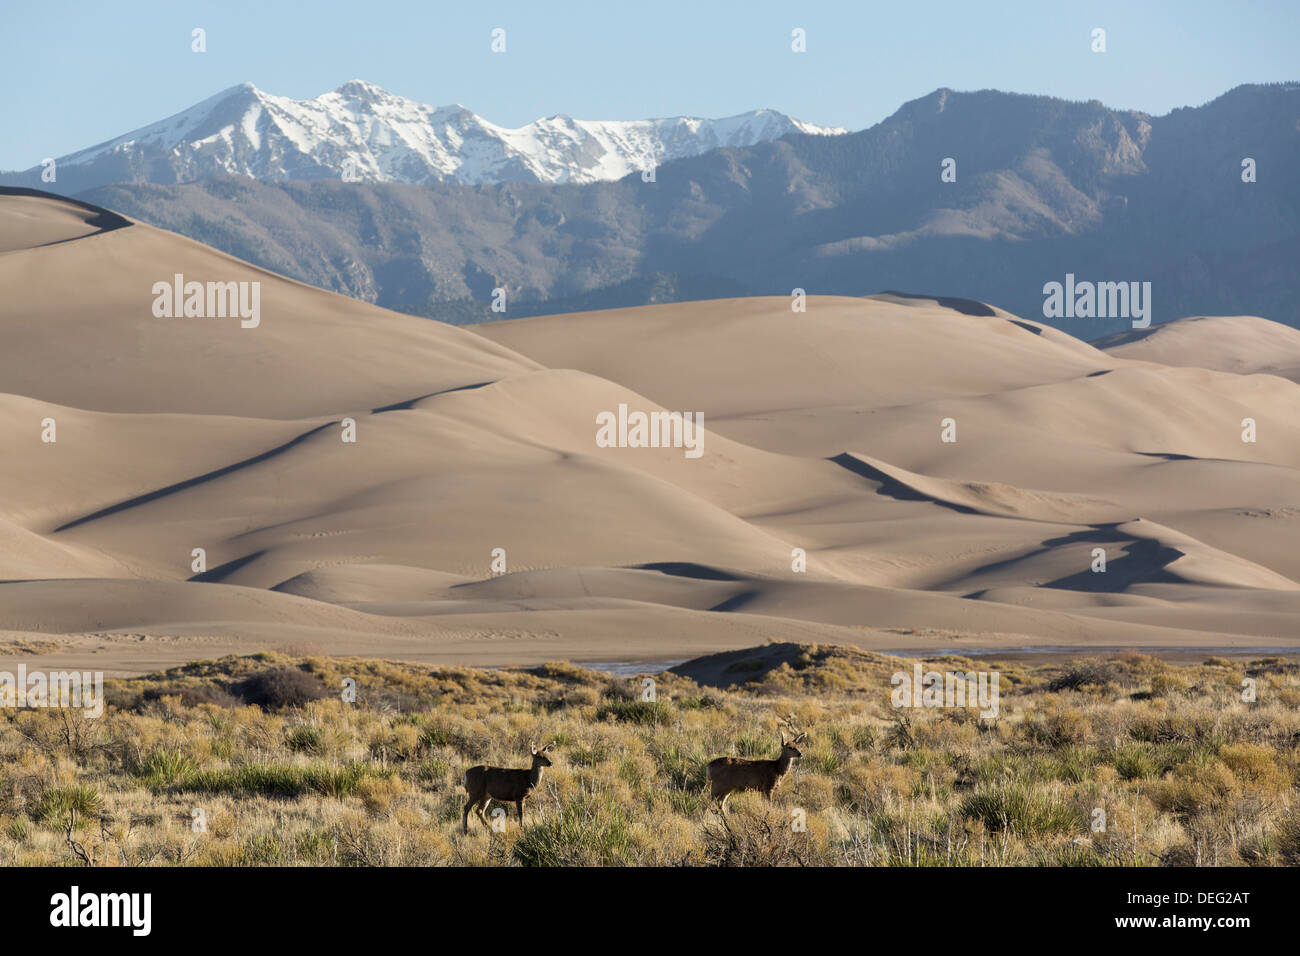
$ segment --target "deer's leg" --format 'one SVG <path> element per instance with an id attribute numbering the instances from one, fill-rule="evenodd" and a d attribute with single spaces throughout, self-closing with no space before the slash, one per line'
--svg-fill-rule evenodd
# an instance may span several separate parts
<path id="1" fill-rule="evenodd" d="M 471 808 L 474 804 L 473 798 L 470 798 L 466 803 L 463 810 L 463 831 L 466 835 L 468 832 L 468 818 Z"/>
<path id="2" fill-rule="evenodd" d="M 524 801 L 522 797 L 516 802 L 517 804 L 518 820 L 521 826 L 523 822 L 523 809 Z"/>

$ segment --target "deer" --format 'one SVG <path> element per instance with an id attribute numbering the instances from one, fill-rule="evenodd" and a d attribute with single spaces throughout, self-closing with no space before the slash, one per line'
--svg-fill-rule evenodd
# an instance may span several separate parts
<path id="1" fill-rule="evenodd" d="M 540 784 L 543 768 L 553 766 L 547 755 L 553 748 L 554 743 L 550 743 L 539 750 L 534 743 L 531 748 L 532 762 L 529 769 L 500 768 L 480 765 L 468 769 L 465 774 L 464 785 L 468 798 L 463 811 L 463 832 L 468 834 L 468 819 L 472 808 L 485 826 L 490 826 L 485 814 L 486 807 L 493 799 L 516 804 L 520 825 L 523 821 L 523 805 L 529 794 Z"/>
<path id="2" fill-rule="evenodd" d="M 773 792 L 790 769 L 792 762 L 803 755 L 796 745 L 806 739 L 807 733 L 800 733 L 788 742 L 784 730 L 781 736 L 781 755 L 775 759 L 752 759 L 728 757 L 715 758 L 707 765 L 706 778 L 710 785 L 710 798 L 719 801 L 719 808 L 724 815 L 727 811 L 726 801 L 734 791 L 759 790 L 769 802 Z"/>

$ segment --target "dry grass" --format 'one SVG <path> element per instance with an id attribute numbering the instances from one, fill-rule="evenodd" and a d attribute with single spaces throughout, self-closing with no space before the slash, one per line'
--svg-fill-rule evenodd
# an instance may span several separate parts
<path id="1" fill-rule="evenodd" d="M 894 710 L 889 676 L 913 663 L 843 648 L 796 647 L 779 667 L 751 665 L 748 682 L 720 691 L 668 673 L 657 677 L 657 701 L 640 700 L 641 683 L 559 663 L 525 671 L 495 671 L 267 654 L 194 663 L 159 675 L 109 683 L 106 713 L 98 721 L 61 711 L 0 711 L 0 861 L 13 865 L 923 865 L 1295 865 L 1300 859 L 1300 667 L 1282 659 L 1173 666 L 1143 655 L 1042 667 L 944 659 L 932 669 L 998 669 L 1002 690 L 1000 716 L 983 720 L 967 709 Z M 555 740 L 554 765 L 529 803 L 522 829 L 512 816 L 501 833 L 474 824 L 461 835 L 462 774 L 473 763 L 526 767 L 530 742 Z M 802 759 L 769 804 L 754 794 L 736 794 L 727 819 L 705 806 L 704 765 L 715 755 L 776 757 L 781 717 L 790 716 L 809 736 Z M 1242 703 L 1240 683 L 1249 675 L 1257 684 L 1257 702 Z M 344 677 L 356 680 L 356 703 L 339 699 Z M 1105 814 L 1105 830 L 1093 832 L 1098 809 Z"/>

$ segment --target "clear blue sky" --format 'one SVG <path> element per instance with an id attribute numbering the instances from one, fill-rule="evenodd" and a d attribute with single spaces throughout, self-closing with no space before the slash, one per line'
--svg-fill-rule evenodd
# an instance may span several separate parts
<path id="1" fill-rule="evenodd" d="M 1066 2 L 1019 0 L 993 3 L 910 0 L 632 2 L 373 0 L 222 0 L 129 0 L 56 4 L 0 0 L 0 131 L 0 169 L 22 169 L 168 116 L 225 88 L 247 80 L 271 93 L 307 99 L 357 77 L 430 105 L 461 103 L 493 122 L 513 126 L 560 112 L 584 119 L 626 119 L 685 114 L 719 117 L 766 105 L 816 123 L 861 129 L 938 87 L 1042 93 L 1161 114 L 1177 106 L 1200 104 L 1241 83 L 1300 79 L 1300 2 L 1293 0 Z M 1094 55 L 1089 48 L 1092 28 L 1106 28 L 1108 52 Z M 797 26 L 807 30 L 807 53 L 791 53 L 789 33 Z M 191 53 L 190 32 L 196 25 L 207 30 L 207 53 Z M 507 54 L 490 53 L 490 31 L 506 28 Z"/>

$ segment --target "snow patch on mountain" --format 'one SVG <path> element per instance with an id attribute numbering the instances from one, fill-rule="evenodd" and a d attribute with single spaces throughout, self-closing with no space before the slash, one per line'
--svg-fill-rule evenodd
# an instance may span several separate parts
<path id="1" fill-rule="evenodd" d="M 578 183 L 617 179 L 640 170 L 721 147 L 742 147 L 796 133 L 835 135 L 845 130 L 816 126 L 766 108 L 718 120 L 686 117 L 632 121 L 582 121 L 559 113 L 516 129 L 495 125 L 459 105 L 429 107 L 356 79 L 320 96 L 300 101 L 267 93 L 248 83 L 227 89 L 169 118 L 57 160 L 60 166 L 111 168 L 117 182 L 124 167 L 134 179 L 155 182 L 185 182 L 220 173 L 270 180 L 337 178 L 347 174 L 361 181 L 418 183 L 443 182 L 486 184 L 505 182 Z"/>

